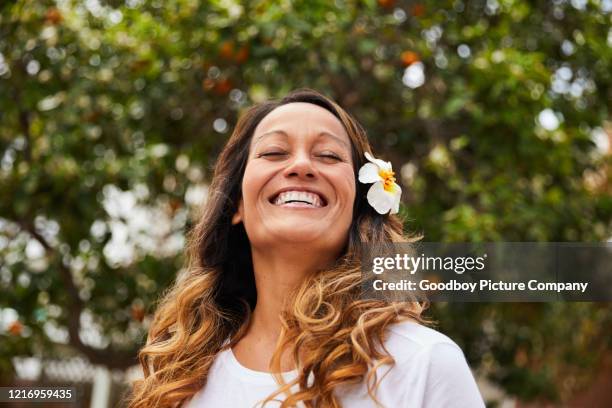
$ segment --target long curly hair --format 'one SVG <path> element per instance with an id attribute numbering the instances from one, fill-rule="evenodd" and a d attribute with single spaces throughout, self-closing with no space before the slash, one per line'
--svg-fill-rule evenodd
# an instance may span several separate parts
<path id="1" fill-rule="evenodd" d="M 242 224 L 232 225 L 231 220 L 237 209 L 251 139 L 257 126 L 265 116 L 279 106 L 296 102 L 312 103 L 329 111 L 342 123 L 350 139 L 355 173 L 364 163 L 364 152 L 371 151 L 364 128 L 337 104 L 318 92 L 308 89 L 299 89 L 278 100 L 272 100 L 253 106 L 242 115 L 216 164 L 207 202 L 199 221 L 191 233 L 186 267 L 160 301 L 150 328 L 146 344 L 138 354 L 145 378 L 135 382 L 129 401 L 130 408 L 179 406 L 189 400 L 206 383 L 211 365 L 219 352 L 237 343 L 246 332 L 257 298 L 249 241 Z M 335 391 L 341 386 L 348 386 L 365 381 L 370 397 L 378 404 L 374 391 L 381 380 L 376 378 L 376 367 L 382 364 L 393 364 L 393 359 L 383 347 L 387 327 L 391 324 L 406 319 L 420 320 L 424 305 L 417 302 L 396 302 L 364 296 L 364 278 L 361 272 L 361 260 L 363 243 L 386 243 L 411 241 L 415 239 L 404 235 L 402 222 L 395 215 L 379 215 L 366 201 L 366 186 L 356 182 L 356 196 L 353 212 L 353 219 L 344 251 L 332 268 L 311 274 L 293 293 L 280 316 L 282 327 L 279 341 L 270 366 L 273 372 L 280 372 L 281 355 L 289 351 L 298 370 L 297 379 L 286 384 L 280 375 L 274 375 L 279 384 L 278 391 L 265 400 L 283 399 L 281 407 L 291 407 L 300 402 L 307 407 L 341 407 Z"/>

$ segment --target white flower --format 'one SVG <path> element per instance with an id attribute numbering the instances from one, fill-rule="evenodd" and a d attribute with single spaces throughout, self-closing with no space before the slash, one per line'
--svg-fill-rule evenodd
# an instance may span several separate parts
<path id="1" fill-rule="evenodd" d="M 399 207 L 401 195 L 401 188 L 395 182 L 395 178 L 391 163 L 375 158 L 366 151 L 365 156 L 370 163 L 364 164 L 359 171 L 358 178 L 361 183 L 367 184 L 374 183 L 367 193 L 367 199 L 369 204 L 380 214 L 384 214 L 389 213 L 394 214 L 399 212 Z"/>

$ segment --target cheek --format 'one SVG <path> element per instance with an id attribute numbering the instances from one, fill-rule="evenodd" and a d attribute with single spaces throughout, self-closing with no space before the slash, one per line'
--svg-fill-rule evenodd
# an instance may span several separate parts
<path id="1" fill-rule="evenodd" d="M 247 164 L 243 178 L 242 183 L 242 195 L 244 210 L 248 212 L 255 200 L 260 187 L 261 182 L 259 174 L 256 167 L 249 164 Z"/>
<path id="2" fill-rule="evenodd" d="M 269 166 L 263 166 L 259 163 L 255 162 L 248 162 L 245 171 L 242 182 L 242 197 L 244 205 L 244 209 L 247 213 L 254 209 L 262 191 L 266 184 L 274 174 L 274 169 Z"/>
<path id="3" fill-rule="evenodd" d="M 334 226 L 335 234 L 331 234 L 337 239 L 341 240 L 337 242 L 344 244 L 348 238 L 350 227 L 353 221 L 353 216 L 354 204 L 356 196 L 356 188 L 354 175 L 351 168 L 351 170 L 343 173 L 335 180 L 336 190 L 340 204 L 339 213 L 336 213 L 337 218 L 335 219 Z"/>
<path id="4" fill-rule="evenodd" d="M 337 187 L 337 193 L 343 204 L 344 205 L 352 210 L 355 199 L 356 194 L 355 177 L 351 169 L 349 170 L 338 174 L 334 179 L 334 183 Z"/>

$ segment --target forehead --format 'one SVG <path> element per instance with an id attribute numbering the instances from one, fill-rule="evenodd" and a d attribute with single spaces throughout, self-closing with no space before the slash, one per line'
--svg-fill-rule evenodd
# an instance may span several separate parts
<path id="1" fill-rule="evenodd" d="M 280 106 L 275 109 L 266 116 L 255 129 L 253 140 L 268 132 L 282 130 L 290 135 L 301 136 L 306 136 L 310 133 L 318 134 L 325 132 L 333 134 L 350 145 L 350 140 L 342 124 L 339 119 L 326 109 L 310 103 L 297 102 Z"/>

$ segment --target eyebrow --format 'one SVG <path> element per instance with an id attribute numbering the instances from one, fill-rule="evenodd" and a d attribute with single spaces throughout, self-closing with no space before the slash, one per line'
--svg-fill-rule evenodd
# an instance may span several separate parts
<path id="1" fill-rule="evenodd" d="M 335 140 L 346 147 L 350 150 L 350 145 L 344 140 L 338 136 L 332 133 L 326 131 L 322 131 L 316 136 L 326 136 L 331 138 Z M 283 130 L 272 130 L 258 136 L 257 138 L 253 140 L 253 145 L 256 145 L 263 137 L 275 134 L 280 134 L 286 137 L 289 137 L 289 134 Z"/>

